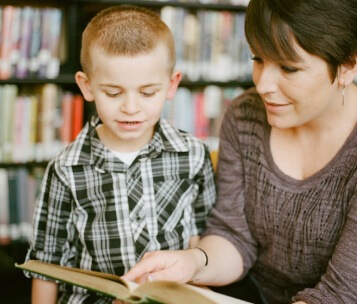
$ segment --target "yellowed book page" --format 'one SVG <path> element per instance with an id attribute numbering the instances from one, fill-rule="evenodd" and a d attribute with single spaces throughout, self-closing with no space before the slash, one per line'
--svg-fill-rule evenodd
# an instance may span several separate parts
<path id="1" fill-rule="evenodd" d="M 174 282 L 162 281 L 154 281 L 152 282 L 148 282 L 137 287 L 132 294 L 140 297 L 148 296 L 154 300 L 161 301 L 167 304 L 180 304 L 184 303 L 207 304 L 250 304 L 244 301 L 217 293 L 211 290 L 207 287 L 203 287 L 186 284 L 182 284 Z"/>
<path id="2" fill-rule="evenodd" d="M 217 302 L 213 301 L 209 298 L 191 288 L 187 285 L 169 281 L 154 281 L 150 282 L 147 282 L 137 287 L 132 293 L 132 295 L 142 298 L 146 297 L 154 300 L 160 302 L 167 304 L 181 304 L 185 303 L 204 304 L 217 304 Z"/>
<path id="3" fill-rule="evenodd" d="M 49 277 L 50 278 L 95 291 L 99 292 L 118 299 L 124 299 L 130 297 L 130 291 L 123 281 L 118 276 L 97 272 L 78 269 L 45 263 L 38 261 L 31 260 L 21 265 L 16 265 L 16 267 Z"/>

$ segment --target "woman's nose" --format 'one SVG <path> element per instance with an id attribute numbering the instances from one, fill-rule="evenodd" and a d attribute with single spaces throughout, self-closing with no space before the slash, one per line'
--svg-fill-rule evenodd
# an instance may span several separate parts
<path id="1" fill-rule="evenodd" d="M 258 69 L 253 69 L 253 81 L 255 85 L 256 89 L 259 94 L 263 94 L 275 92 L 277 88 L 278 84 L 278 80 L 279 76 L 278 72 L 275 68 L 267 66 L 265 66 Z"/>

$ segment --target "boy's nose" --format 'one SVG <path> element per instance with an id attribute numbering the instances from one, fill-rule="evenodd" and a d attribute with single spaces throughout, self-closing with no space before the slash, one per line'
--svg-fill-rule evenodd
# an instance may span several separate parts
<path id="1" fill-rule="evenodd" d="M 140 111 L 140 106 L 136 99 L 133 97 L 127 96 L 123 102 L 122 101 L 121 107 L 121 111 L 122 111 L 129 114 L 134 114 Z"/>

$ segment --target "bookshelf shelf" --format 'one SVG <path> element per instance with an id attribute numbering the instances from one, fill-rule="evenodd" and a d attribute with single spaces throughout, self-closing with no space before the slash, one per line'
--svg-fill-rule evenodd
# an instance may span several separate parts
<path id="1" fill-rule="evenodd" d="M 16 163 L 0 163 L 0 168 L 6 169 L 13 168 L 21 168 L 25 167 L 29 169 L 34 168 L 41 167 L 39 168 L 44 168 L 47 166 L 48 162 L 46 161 L 37 162 L 31 161 L 32 162 Z"/>
<path id="2" fill-rule="evenodd" d="M 243 5 L 226 4 L 218 3 L 204 3 L 196 1 L 196 2 L 190 1 L 192 2 L 174 1 L 147 1 L 143 0 L 139 1 L 133 1 L 111 0 L 99 0 L 95 1 L 85 0 L 77 0 L 78 2 L 85 3 L 94 3 L 104 5 L 128 4 L 145 6 L 155 8 L 161 8 L 165 6 L 180 7 L 191 9 L 197 9 L 214 10 L 218 11 L 222 10 L 226 10 L 238 12 L 244 12 L 246 7 Z"/>
<path id="3" fill-rule="evenodd" d="M 57 78 L 53 79 L 42 78 L 30 77 L 23 79 L 16 78 L 12 78 L 7 80 L 0 80 L 0 85 L 9 84 L 16 84 L 20 85 L 31 84 L 41 84 L 50 83 L 62 85 L 71 85 L 76 86 L 73 74 L 60 74 Z M 182 80 L 179 87 L 196 88 L 205 87 L 211 85 L 222 87 L 232 87 L 239 86 L 245 88 L 247 88 L 253 85 L 252 81 L 250 80 L 242 80 L 220 81 L 212 81 L 198 80 L 196 81 Z"/>
<path id="4" fill-rule="evenodd" d="M 53 79 L 45 78 L 32 77 L 20 78 L 12 78 L 5 80 L 0 80 L 0 85 L 7 84 L 16 84 L 20 85 L 23 84 L 43 84 L 47 83 L 62 84 L 71 84 L 75 85 L 75 81 L 73 73 L 71 74 L 61 74 L 57 77 Z"/>

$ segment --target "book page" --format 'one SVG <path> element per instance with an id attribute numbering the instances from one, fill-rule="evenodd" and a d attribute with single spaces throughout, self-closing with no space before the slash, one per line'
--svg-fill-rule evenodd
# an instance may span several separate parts
<path id="1" fill-rule="evenodd" d="M 210 297 L 207 297 L 184 284 L 179 283 L 170 281 L 153 281 L 151 282 L 147 282 L 140 285 L 132 292 L 132 296 L 140 298 L 148 298 L 160 302 L 167 304 L 181 304 L 185 303 L 206 304 L 217 304 L 217 302 L 210 300 Z"/>
<path id="2" fill-rule="evenodd" d="M 20 265 L 16 264 L 16 267 L 51 278 L 56 280 L 74 285 L 107 295 L 114 298 L 123 299 L 130 297 L 130 292 L 126 284 L 121 279 L 119 276 L 99 272 L 82 270 L 82 269 L 66 267 L 53 264 L 44 263 L 39 261 L 32 260 Z"/>

